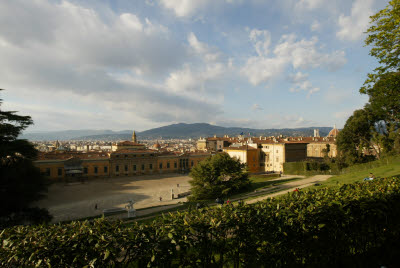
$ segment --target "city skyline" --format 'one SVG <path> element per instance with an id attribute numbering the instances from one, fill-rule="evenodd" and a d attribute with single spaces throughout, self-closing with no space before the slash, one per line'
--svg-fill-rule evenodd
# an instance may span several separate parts
<path id="1" fill-rule="evenodd" d="M 204 122 L 216 125 L 256 128 L 288 128 L 337 125 L 340 129 L 349 115 L 367 102 L 368 97 L 360 95 L 358 91 L 369 73 L 377 66 L 377 62 L 368 55 L 369 47 L 363 47 L 370 16 L 385 6 L 388 1 L 368 0 L 343 1 L 307 0 L 263 1 L 259 0 L 245 1 L 238 0 L 200 1 L 150 0 L 135 2 L 121 0 L 117 1 L 60 1 L 52 0 L 20 1 L 0 2 L 0 54 L 5 67 L 0 72 L 0 77 L 4 110 L 15 110 L 24 115 L 31 115 L 36 124 L 27 131 L 82 129 L 134 129 L 139 131 L 181 122 L 187 123 Z"/>

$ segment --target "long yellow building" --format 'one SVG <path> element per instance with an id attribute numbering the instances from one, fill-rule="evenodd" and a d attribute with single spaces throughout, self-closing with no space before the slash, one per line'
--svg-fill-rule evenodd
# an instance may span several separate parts
<path id="1" fill-rule="evenodd" d="M 60 152 L 42 153 L 34 163 L 41 171 L 46 176 L 52 179 L 62 181 L 66 180 L 83 179 L 101 177 L 105 178 L 107 177 L 130 176 L 183 172 L 187 172 L 201 161 L 210 156 L 212 153 L 202 152 L 188 152 L 184 153 L 178 152 L 163 152 L 147 149 L 144 145 L 137 142 L 135 132 L 132 137 L 132 141 L 125 141 L 117 144 L 117 150 L 111 153 L 97 152 L 89 152 L 85 153 L 75 152 Z"/>

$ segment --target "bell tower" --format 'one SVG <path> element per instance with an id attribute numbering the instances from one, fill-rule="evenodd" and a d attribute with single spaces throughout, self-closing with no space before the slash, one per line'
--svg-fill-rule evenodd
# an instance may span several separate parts
<path id="1" fill-rule="evenodd" d="M 133 131 L 132 138 L 132 142 L 137 143 L 137 139 L 135 131 Z"/>

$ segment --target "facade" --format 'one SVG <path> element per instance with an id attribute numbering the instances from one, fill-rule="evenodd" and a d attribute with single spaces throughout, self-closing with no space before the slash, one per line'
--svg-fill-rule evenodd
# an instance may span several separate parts
<path id="1" fill-rule="evenodd" d="M 235 140 L 235 138 L 230 138 L 226 135 L 223 137 L 215 137 L 217 136 L 206 138 L 200 138 L 197 142 L 196 146 L 199 151 L 221 152 L 226 147 L 227 147 L 232 144 Z"/>
<path id="2" fill-rule="evenodd" d="M 109 154 L 105 153 L 88 153 L 68 152 L 70 153 L 62 152 L 52 152 L 50 153 L 44 153 L 40 154 L 38 160 L 34 161 L 34 163 L 40 170 L 43 175 L 52 179 L 62 180 L 69 179 L 84 179 L 90 177 L 109 177 Z"/>
<path id="3" fill-rule="evenodd" d="M 58 152 L 44 153 L 40 154 L 38 159 L 34 162 L 44 175 L 52 179 L 61 180 L 77 180 L 100 177 L 109 177 L 128 176 L 158 174 L 166 173 L 187 172 L 201 161 L 210 156 L 210 153 L 200 152 L 163 152 L 147 149 L 144 145 L 137 142 L 135 132 L 132 137 L 132 141 L 125 141 L 117 144 L 117 149 L 111 153 L 93 152 L 82 153 L 76 152 Z"/>
<path id="4" fill-rule="evenodd" d="M 243 163 L 247 165 L 249 172 L 253 173 L 264 172 L 283 172 L 283 163 L 288 162 L 293 162 L 305 160 L 307 157 L 307 143 L 302 141 L 292 141 L 272 139 L 248 139 L 237 146 L 233 145 L 224 149 L 231 157 L 239 159 Z M 244 143 L 248 143 L 245 145 L 239 145 Z"/>
<path id="5" fill-rule="evenodd" d="M 236 147 L 232 147 L 224 148 L 224 152 L 228 153 L 231 157 L 240 160 L 241 163 L 246 164 L 249 172 L 251 173 L 255 173 L 260 172 L 260 162 L 259 151 L 258 149 L 248 145 L 242 145 L 244 146 Z"/>

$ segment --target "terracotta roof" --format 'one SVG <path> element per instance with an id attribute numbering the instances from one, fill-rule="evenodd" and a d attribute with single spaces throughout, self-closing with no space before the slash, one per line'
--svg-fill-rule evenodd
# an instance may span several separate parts
<path id="1" fill-rule="evenodd" d="M 230 138 L 222 137 L 211 137 L 206 139 L 209 141 L 219 141 L 217 140 L 224 141 L 228 141 L 232 140 Z"/>
<path id="2" fill-rule="evenodd" d="M 122 150 L 118 150 L 114 152 L 112 152 L 113 155 L 118 154 L 130 154 L 147 153 L 153 153 L 157 152 L 157 151 L 149 149 L 141 150 L 136 150 L 124 149 L 120 149 Z"/>
<path id="3" fill-rule="evenodd" d="M 94 152 L 85 153 L 75 152 L 61 152 L 63 153 L 57 152 L 51 152 L 49 153 L 40 153 L 38 156 L 37 160 L 66 160 L 71 158 L 90 159 L 108 159 L 110 154 L 106 153 Z"/>
<path id="4" fill-rule="evenodd" d="M 338 135 L 339 131 L 337 128 L 334 128 L 329 132 L 328 137 L 336 137 Z"/>
<path id="5" fill-rule="evenodd" d="M 253 150 L 258 150 L 255 148 L 250 146 L 244 145 L 243 146 L 237 147 L 226 147 L 223 149 L 228 150 L 248 150 L 246 151 Z"/>
<path id="6" fill-rule="evenodd" d="M 116 145 L 119 146 L 146 146 L 143 144 L 137 143 L 129 141 L 122 141 L 124 142 L 120 142 Z"/>

